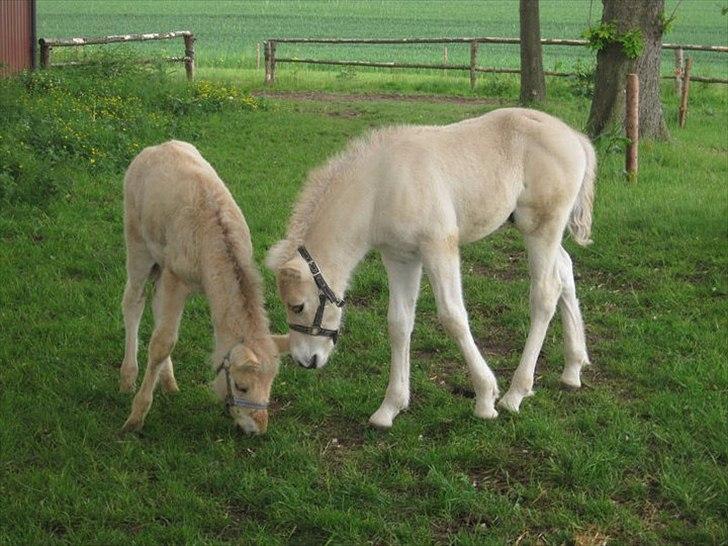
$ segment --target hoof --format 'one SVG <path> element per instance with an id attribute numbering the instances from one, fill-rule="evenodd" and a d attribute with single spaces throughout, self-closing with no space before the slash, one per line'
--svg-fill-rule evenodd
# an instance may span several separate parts
<path id="1" fill-rule="evenodd" d="M 533 395 L 533 390 L 526 394 L 522 394 L 509 391 L 498 401 L 498 406 L 512 413 L 518 413 L 520 408 L 520 404 L 525 397 Z"/>
<path id="2" fill-rule="evenodd" d="M 476 408 L 474 412 L 476 417 L 483 419 L 494 419 L 498 417 L 498 413 L 494 407 L 486 408 Z"/>
<path id="3" fill-rule="evenodd" d="M 176 381 L 173 377 L 171 380 L 163 380 L 161 383 L 164 392 L 169 393 L 176 393 L 180 390 Z"/>
<path id="4" fill-rule="evenodd" d="M 119 391 L 122 393 L 133 393 L 135 390 L 135 381 L 123 378 L 119 381 Z"/>
<path id="5" fill-rule="evenodd" d="M 369 424 L 374 427 L 380 430 L 389 430 L 393 425 L 393 416 L 389 412 L 378 410 L 369 419 Z"/>
<path id="6" fill-rule="evenodd" d="M 571 390 L 579 389 L 581 387 L 580 372 L 580 365 L 579 367 L 569 368 L 565 368 L 560 377 L 560 381 L 562 385 Z"/>
<path id="7" fill-rule="evenodd" d="M 144 421 L 130 417 L 123 426 L 121 430 L 122 433 L 126 433 L 135 432 L 141 430 Z"/>
<path id="8" fill-rule="evenodd" d="M 573 378 L 565 378 L 562 376 L 560 380 L 561 384 L 563 388 L 570 391 L 574 391 L 580 389 L 582 385 L 580 379 L 577 377 L 575 381 Z"/>

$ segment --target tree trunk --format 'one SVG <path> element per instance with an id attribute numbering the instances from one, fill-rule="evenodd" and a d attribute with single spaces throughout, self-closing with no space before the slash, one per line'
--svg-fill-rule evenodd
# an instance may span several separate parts
<path id="1" fill-rule="evenodd" d="M 539 0 L 520 0 L 519 10 L 520 20 L 520 31 L 521 83 L 520 100 L 521 104 L 527 104 L 537 101 L 544 101 L 546 94 L 542 55 L 542 49 L 540 33 L 539 10 Z"/>
<path id="2" fill-rule="evenodd" d="M 644 37 L 645 47 L 640 57 L 634 60 L 628 58 L 624 53 L 621 45 L 612 43 L 598 52 L 595 79 L 595 91 L 587 124 L 587 133 L 594 138 L 616 127 L 624 128 L 626 75 L 630 72 L 638 73 L 640 84 L 639 125 L 640 137 L 668 138 L 669 134 L 664 120 L 660 98 L 660 67 L 662 34 L 663 30 L 661 18 L 664 8 L 664 0 L 603 0 L 604 8 L 602 18 L 603 23 L 615 22 L 618 33 L 624 33 L 634 29 L 640 29 Z"/>

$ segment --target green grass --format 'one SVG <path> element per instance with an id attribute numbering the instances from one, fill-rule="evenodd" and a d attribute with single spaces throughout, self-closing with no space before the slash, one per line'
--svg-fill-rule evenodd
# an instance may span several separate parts
<path id="1" fill-rule="evenodd" d="M 255 439 L 237 433 L 209 391 L 211 332 L 206 303 L 198 296 L 188 303 L 174 356 L 181 392 L 173 397 L 159 393 L 141 435 L 118 436 L 132 399 L 116 391 L 124 337 L 119 303 L 125 280 L 121 188 L 123 167 L 138 148 L 172 137 L 194 142 L 227 182 L 249 221 L 257 259 L 282 235 L 295 196 L 308 171 L 369 127 L 395 123 L 446 123 L 480 114 L 496 105 L 342 101 L 252 101 L 234 87 L 208 82 L 191 88 L 161 73 L 125 70 L 123 79 L 113 64 L 84 72 L 51 72 L 0 83 L 0 214 L 0 498 L 0 544 L 246 543 L 276 544 L 587 543 L 602 536 L 617 544 L 715 544 L 728 542 L 728 453 L 724 430 L 728 419 L 726 197 L 728 100 L 723 88 L 695 86 L 687 127 L 667 142 L 642 144 L 639 183 L 629 186 L 622 176 L 623 155 L 601 149 L 593 247 L 582 249 L 566 242 L 574 258 L 593 366 L 584 372 L 584 389 L 571 393 L 558 388 L 562 357 L 560 323 L 553 321 L 539 364 L 536 396 L 526 401 L 520 414 L 486 422 L 474 418 L 463 358 L 438 325 L 431 289 L 423 285 L 413 341 L 412 406 L 387 434 L 370 429 L 365 422 L 382 400 L 387 379 L 386 278 L 377 256 L 368 256 L 353 279 L 343 337 L 328 367 L 316 372 L 303 371 L 286 358 L 274 387 L 274 406 L 268 435 Z M 463 250 L 465 296 L 477 342 L 505 388 L 517 363 L 528 326 L 528 286 L 522 242 L 514 230 L 504 230 Z M 583 125 L 589 103 L 557 86 L 545 108 L 578 127 Z M 267 301 L 275 331 L 285 330 L 284 314 L 270 274 L 266 273 Z M 674 94 L 664 92 L 666 114 L 671 123 L 678 108 Z M 151 326 L 147 309 L 140 339 L 148 340 Z M 503 84 L 501 102 L 512 96 L 507 79 Z"/>
<path id="2" fill-rule="evenodd" d="M 137 0 L 131 4 L 125 0 L 38 0 L 38 36 L 85 36 L 189 29 L 198 36 L 197 49 L 198 64 L 206 67 L 249 68 L 255 64 L 256 44 L 274 37 L 358 37 L 367 38 L 500 36 L 515 37 L 519 36 L 518 3 L 514 0 L 463 1 L 413 0 L 310 1 L 292 0 L 272 2 L 268 0 L 228 1 L 224 0 L 186 1 Z M 727 0 L 666 0 L 666 14 L 671 15 L 677 6 L 675 23 L 665 42 L 722 45 L 728 44 L 727 16 L 721 15 L 721 9 L 728 6 Z M 443 45 L 373 46 L 333 46 L 281 44 L 277 55 L 304 58 L 425 62 L 440 63 L 443 57 Z M 549 38 L 579 38 L 591 20 L 594 24 L 601 18 L 601 2 L 594 0 L 552 0 L 541 2 L 541 34 Z M 544 50 L 544 64 L 547 69 L 565 70 L 573 68 L 577 62 L 587 65 L 594 62 L 594 54 L 585 48 L 546 46 Z M 518 45 L 483 45 L 479 54 L 479 65 L 516 68 L 520 65 Z M 690 52 L 695 62 L 693 74 L 726 78 L 728 74 L 728 58 L 725 54 Z M 181 39 L 170 42 L 146 44 L 136 49 L 158 56 L 161 51 L 179 56 L 183 48 Z M 466 65 L 469 61 L 468 45 L 449 45 L 449 61 Z M 664 52 L 663 73 L 672 74 L 673 53 Z M 293 70 L 289 65 L 280 65 L 281 71 Z M 128 44 L 111 49 L 129 49 Z"/>

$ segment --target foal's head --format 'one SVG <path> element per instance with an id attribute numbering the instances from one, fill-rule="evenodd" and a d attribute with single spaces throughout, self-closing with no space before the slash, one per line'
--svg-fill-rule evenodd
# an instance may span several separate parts
<path id="1" fill-rule="evenodd" d="M 228 411 L 238 427 L 248 434 L 261 434 L 266 432 L 268 423 L 268 405 L 272 383 L 278 371 L 278 364 L 277 355 L 272 356 L 273 362 L 262 362 L 256 354 L 242 343 L 233 347 L 218 366 L 217 374 L 213 383 L 213 389 L 219 398 L 225 402 Z"/>
<path id="2" fill-rule="evenodd" d="M 279 294 L 286 308 L 288 322 L 290 329 L 289 334 L 290 354 L 299 365 L 309 369 L 321 368 L 325 365 L 336 343 L 341 322 L 343 300 L 337 303 L 335 295 L 327 297 L 316 282 L 308 264 L 299 254 L 275 269 Z"/>

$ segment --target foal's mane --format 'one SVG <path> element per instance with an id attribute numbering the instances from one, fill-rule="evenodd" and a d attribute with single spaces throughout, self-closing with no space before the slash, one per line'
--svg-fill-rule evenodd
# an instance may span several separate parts
<path id="1" fill-rule="evenodd" d="M 237 205 L 226 203 L 216 191 L 214 195 L 208 195 L 208 202 L 212 209 L 216 226 L 221 234 L 222 254 L 228 267 L 226 278 L 230 273 L 238 289 L 230 291 L 237 301 L 228 306 L 228 312 L 232 312 L 240 325 L 244 341 L 251 349 L 264 351 L 264 361 L 269 361 L 276 351 L 270 336 L 270 325 L 264 305 L 264 292 L 262 278 L 253 260 L 248 256 L 239 233 L 239 225 L 235 220 L 235 210 L 231 210 Z"/>
<path id="2" fill-rule="evenodd" d="M 270 269 L 277 270 L 287 261 L 294 257 L 299 246 L 303 243 L 313 222 L 317 217 L 320 210 L 326 206 L 327 197 L 337 185 L 349 179 L 352 172 L 356 169 L 355 162 L 370 145 L 380 141 L 382 135 L 387 129 L 375 129 L 350 141 L 344 149 L 325 163 L 309 172 L 307 180 L 302 189 L 295 204 L 288 224 L 286 238 L 280 241 L 271 248 L 266 259 L 266 264 Z"/>

